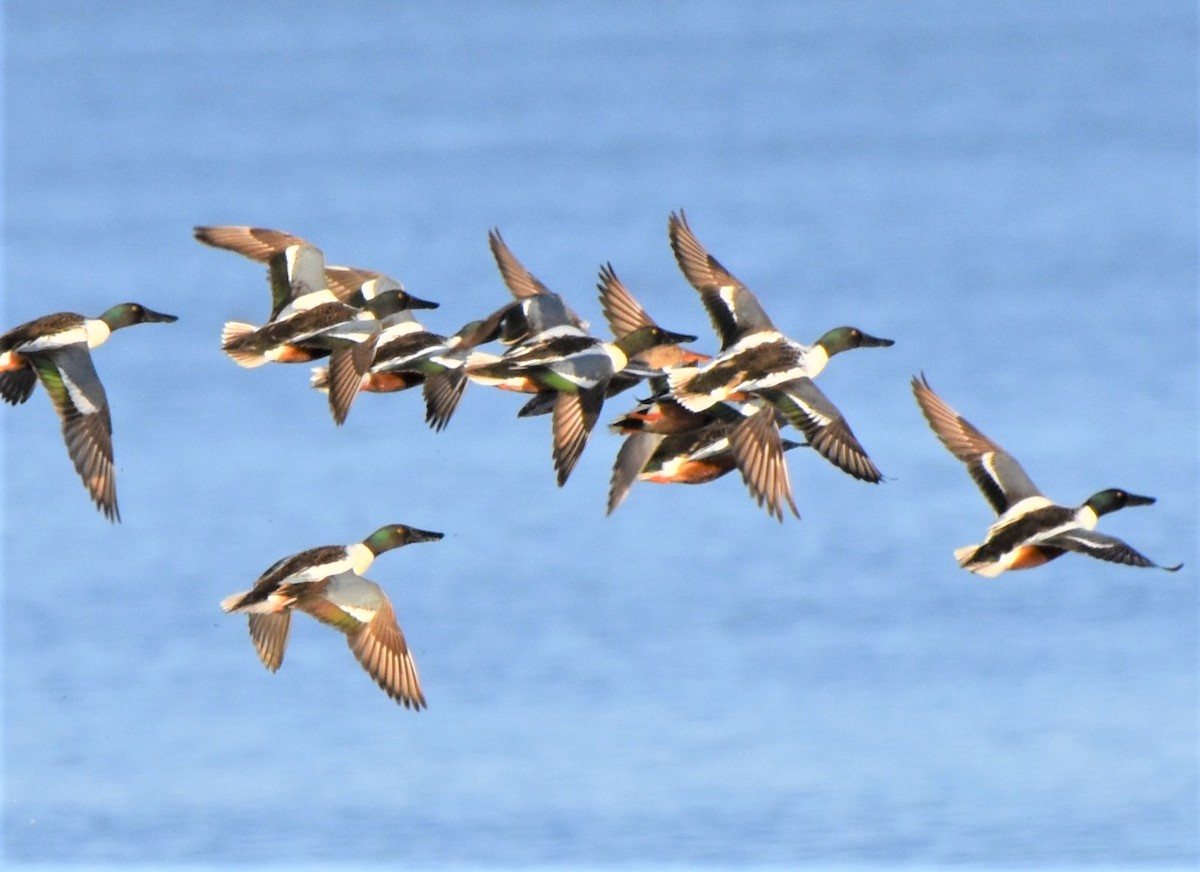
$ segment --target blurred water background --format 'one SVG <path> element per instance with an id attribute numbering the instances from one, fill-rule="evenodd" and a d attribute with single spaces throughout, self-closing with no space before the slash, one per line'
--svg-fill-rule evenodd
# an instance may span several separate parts
<path id="1" fill-rule="evenodd" d="M 3 413 L 3 837 L 9 866 L 382 864 L 406 868 L 1195 867 L 1198 849 L 1196 5 L 1180 2 L 363 3 L 4 3 L 4 328 L 55 310 L 96 313 L 130 298 L 180 318 L 120 333 L 95 356 L 113 408 L 122 525 L 108 525 L 82 492 L 44 394 Z M 442 306 L 423 321 L 446 333 L 508 299 L 485 242 L 494 225 L 528 267 L 604 332 L 593 283 L 606 260 L 661 324 L 718 343 L 666 245 L 666 216 L 682 206 L 700 240 L 756 293 L 777 324 L 803 342 L 846 322 L 897 343 L 836 358 L 821 381 L 889 480 L 864 486 L 800 449 L 788 457 L 802 520 L 777 524 L 752 504 L 736 475 L 700 488 L 639 485 L 612 518 L 603 509 L 617 438 L 598 429 L 566 488 L 554 487 L 548 420 L 516 420 L 520 398 L 472 387 L 445 433 L 426 429 L 418 393 L 361 397 L 340 430 L 301 366 L 240 370 L 217 349 L 223 321 L 266 317 L 264 269 L 191 240 L 193 224 L 244 223 L 283 228 L 320 244 L 331 261 L 381 269 Z M 354 541 L 392 520 L 446 532 L 444 541 L 383 556 L 370 575 L 391 592 L 427 689 L 428 712 L 400 710 L 365 677 L 335 633 L 300 618 L 281 672 L 261 669 L 240 620 L 216 608 L 278 558 L 316 544 Z M 1109 485 L 1157 496 L 1157 505 L 1105 517 L 1100 526 L 1181 573 L 1132 570 L 1075 556 L 989 582 L 957 570 L 950 551 L 979 538 L 992 516 L 963 469 L 927 430 L 907 386 L 920 369 L 949 403 L 1015 454 L 1049 496 L 1072 504 Z"/>

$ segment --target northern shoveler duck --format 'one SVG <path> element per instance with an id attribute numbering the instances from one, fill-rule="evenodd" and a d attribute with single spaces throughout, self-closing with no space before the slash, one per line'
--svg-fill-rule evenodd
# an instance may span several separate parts
<path id="1" fill-rule="evenodd" d="M 140 323 L 174 322 L 178 317 L 156 312 L 138 303 L 129 302 L 113 306 L 95 319 L 71 312 L 47 315 L 21 325 L 0 336 L 0 394 L 6 402 L 15 405 L 25 402 L 31 394 L 36 380 L 40 380 L 58 411 L 68 452 L 77 471 L 96 505 L 110 521 L 119 521 L 113 460 L 111 415 L 105 391 L 94 367 L 90 350 L 104 343 L 114 330 Z"/>
<path id="2" fill-rule="evenodd" d="M 567 306 L 557 294 L 547 293 L 507 304 L 491 315 L 488 320 L 499 318 L 499 339 L 509 347 L 503 356 L 512 357 L 522 350 L 543 344 L 552 339 L 589 337 L 586 331 L 576 326 L 569 317 Z M 535 394 L 543 392 L 543 388 L 535 381 L 527 376 L 513 371 L 504 371 L 501 355 L 481 352 L 466 370 L 467 377 L 474 382 L 508 391 Z"/>
<path id="3" fill-rule="evenodd" d="M 268 278 L 272 293 L 272 309 L 267 321 L 274 321 L 297 299 L 316 291 L 327 289 L 339 300 L 360 307 L 368 300 L 386 291 L 405 289 L 400 282 L 380 272 L 353 267 L 326 264 L 323 252 L 310 242 L 285 231 L 249 226 L 220 225 L 216 226 L 197 226 L 193 229 L 194 237 L 203 244 L 231 251 L 268 266 Z"/>
<path id="4" fill-rule="evenodd" d="M 698 291 L 722 342 L 721 353 L 707 365 L 675 367 L 667 376 L 672 396 L 685 408 L 698 412 L 722 400 L 753 392 L 775 403 L 821 455 L 856 478 L 876 484 L 882 477 L 836 407 L 813 381 L 834 355 L 855 348 L 892 346 L 893 340 L 872 336 L 855 327 L 843 326 L 827 331 L 810 347 L 785 337 L 773 324 L 753 293 L 717 261 L 695 238 L 682 212 L 669 216 L 669 237 L 682 273 Z"/>
<path id="5" fill-rule="evenodd" d="M 653 380 L 656 385 L 665 377 L 665 371 L 675 366 L 692 364 L 707 361 L 709 356 L 689 350 L 675 341 L 653 346 L 631 357 L 623 370 L 613 374 L 606 389 L 606 400 L 647 379 Z M 609 264 L 601 268 L 601 303 L 614 336 L 621 337 L 644 327 L 658 328 L 659 326 L 634 299 L 612 272 Z M 531 417 L 552 413 L 556 395 L 554 391 L 540 391 L 518 413 L 518 417 Z M 697 427 L 709 417 L 702 413 L 695 413 Z"/>
<path id="6" fill-rule="evenodd" d="M 714 421 L 720 411 L 730 404 L 721 404 L 701 412 L 693 412 L 680 405 L 668 393 L 662 392 L 640 401 L 636 407 L 612 422 L 609 426 L 614 432 L 625 434 L 644 432 L 667 435 L 694 431 Z"/>
<path id="7" fill-rule="evenodd" d="M 404 706 L 419 709 L 426 706 L 416 668 L 388 598 L 377 584 L 361 576 L 380 553 L 406 545 L 439 540 L 444 534 L 397 524 L 381 527 L 361 542 L 343 546 L 320 546 L 277 561 L 260 576 L 251 590 L 226 597 L 220 604 L 223 611 L 248 614 L 250 635 L 262 663 L 273 673 L 282 663 L 289 633 L 291 610 L 298 609 L 343 632 L 357 660 L 388 696 Z"/>
<path id="8" fill-rule="evenodd" d="M 561 296 L 553 292 L 530 272 L 515 256 L 505 243 L 497 229 L 489 231 L 489 244 L 501 276 L 514 298 L 513 302 L 505 305 L 488 317 L 487 321 L 498 320 L 497 338 L 511 349 L 531 347 L 557 337 L 587 337 L 587 324 L 566 303 Z M 523 374 L 512 371 L 498 374 L 502 369 L 500 356 L 481 356 L 465 373 L 471 381 L 505 390 L 535 394 L 544 390 L 537 382 Z"/>
<path id="9" fill-rule="evenodd" d="M 468 379 L 465 370 L 469 364 L 493 361 L 498 357 L 493 355 L 475 356 L 475 346 L 496 338 L 497 326 L 496 319 L 471 321 L 449 337 L 427 331 L 414 322 L 414 329 L 406 332 L 397 332 L 390 327 L 381 333 L 370 368 L 361 377 L 359 390 L 378 393 L 398 392 L 422 385 L 426 407 L 426 423 L 437 432 L 445 428 L 463 395 Z M 319 390 L 329 390 L 329 370 L 325 367 L 315 367 L 312 376 L 312 386 Z"/>
<path id="10" fill-rule="evenodd" d="M 758 505 L 765 507 L 770 515 L 782 522 L 784 502 L 798 518 L 799 514 L 792 496 L 788 472 L 783 453 L 802 444 L 781 438 L 774 410 L 768 405 L 745 415 L 735 414 L 733 420 L 713 420 L 699 427 L 667 434 L 648 430 L 630 431 L 618 452 L 611 479 L 607 511 L 610 515 L 623 501 L 633 483 L 638 480 L 660 483 L 700 484 L 714 480 L 737 468 Z"/>
<path id="11" fill-rule="evenodd" d="M 525 377 L 556 395 L 552 412 L 553 456 L 559 487 L 564 484 L 582 452 L 602 408 L 610 378 L 624 368 L 631 356 L 657 344 L 695 341 L 695 337 L 671 333 L 655 326 L 641 328 L 612 342 L 605 342 L 586 334 L 560 334 L 511 348 L 497 362 L 470 367 L 470 371 L 487 377 L 503 378 L 515 375 Z"/>
<path id="12" fill-rule="evenodd" d="M 1113 487 L 1094 494 L 1078 508 L 1054 504 L 1039 491 L 1014 457 L 968 422 L 934 392 L 923 374 L 912 379 L 912 388 L 919 406 L 938 439 L 962 462 L 999 517 L 989 528 L 984 543 L 955 549 L 954 554 L 960 566 L 985 577 L 994 577 L 1005 571 L 1034 568 L 1071 551 L 1107 561 L 1139 567 L 1159 566 L 1119 539 L 1094 532 L 1099 516 L 1128 506 L 1150 505 L 1156 500 Z M 1181 564 L 1162 569 L 1177 571 Z"/>
<path id="13" fill-rule="evenodd" d="M 384 319 L 414 308 L 436 308 L 438 304 L 413 297 L 403 290 L 389 290 L 372 297 L 359 308 L 336 299 L 328 289 L 322 289 L 298 299 L 277 319 L 259 327 L 236 321 L 226 322 L 222 335 L 222 350 L 241 367 L 253 368 L 269 361 L 284 363 L 307 362 L 330 355 L 328 384 L 330 408 L 336 424 L 343 423 L 375 354 L 376 344 L 384 326 Z"/>

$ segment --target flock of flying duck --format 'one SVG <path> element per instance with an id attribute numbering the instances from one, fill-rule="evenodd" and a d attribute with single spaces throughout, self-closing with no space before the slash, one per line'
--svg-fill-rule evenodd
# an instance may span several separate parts
<path id="1" fill-rule="evenodd" d="M 426 422 L 437 431 L 447 426 L 469 382 L 530 395 L 518 416 L 551 415 L 553 465 L 559 487 L 565 484 L 595 428 L 606 400 L 637 385 L 647 394 L 609 426 L 624 436 L 613 469 L 607 511 L 615 511 L 636 481 L 702 484 L 737 469 L 757 503 L 782 522 L 785 506 L 798 517 L 784 455 L 790 448 L 808 446 L 845 473 L 870 484 L 883 479 L 840 412 L 814 382 L 833 355 L 852 349 L 893 345 L 849 325 L 830 330 L 806 346 L 780 332 L 754 295 L 699 244 L 682 211 L 669 217 L 667 234 L 679 268 L 698 293 L 719 338 L 721 348 L 711 357 L 684 347 L 697 338 L 661 328 L 632 296 L 608 263 L 599 270 L 600 303 L 614 340 L 599 340 L 563 299 L 530 274 L 493 229 L 488 241 L 512 300 L 448 336 L 428 331 L 412 312 L 438 307 L 408 293 L 400 282 L 379 272 L 326 264 L 320 248 L 283 231 L 241 226 L 196 226 L 195 239 L 267 265 L 273 307 L 264 325 L 228 321 L 220 337 L 223 351 L 240 366 L 328 360 L 312 370 L 312 386 L 327 393 L 333 421 L 343 423 L 358 393 L 422 389 Z M 442 534 L 391 523 L 357 543 L 316 547 L 274 562 L 248 591 L 224 598 L 222 609 L 248 615 L 251 639 L 263 664 L 273 672 L 282 664 L 293 609 L 298 609 L 344 633 L 355 658 L 392 699 L 416 710 L 426 705 L 415 665 L 384 590 L 363 575 L 378 555 L 395 548 L 442 538 Z M 916 402 L 939 440 L 961 461 L 998 516 L 981 543 L 954 550 L 959 565 L 984 577 L 1037 566 L 1071 551 L 1135 567 L 1158 566 L 1121 540 L 1095 531 L 1099 516 L 1128 506 L 1149 505 L 1155 500 L 1119 489 L 1103 489 L 1077 507 L 1054 504 L 1041 493 L 1015 459 L 941 400 L 922 374 L 911 381 Z M 177 320 L 137 303 L 122 303 L 93 319 L 74 313 L 49 314 L 0 335 L 0 397 L 13 406 L 27 401 L 39 380 L 56 406 L 69 455 L 98 509 L 113 522 L 118 520 L 109 405 L 90 354 L 116 330 L 135 324 Z M 780 431 L 790 426 L 804 436 L 802 443 L 784 438 Z"/>

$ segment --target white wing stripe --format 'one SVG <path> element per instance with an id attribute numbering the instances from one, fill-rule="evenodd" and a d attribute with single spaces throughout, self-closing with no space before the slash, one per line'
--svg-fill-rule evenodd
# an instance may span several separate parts
<path id="1" fill-rule="evenodd" d="M 84 415 L 96 414 L 100 409 L 90 401 L 81 387 L 72 380 L 69 374 L 64 370 L 59 370 L 62 381 L 72 405 L 78 412 Z"/>

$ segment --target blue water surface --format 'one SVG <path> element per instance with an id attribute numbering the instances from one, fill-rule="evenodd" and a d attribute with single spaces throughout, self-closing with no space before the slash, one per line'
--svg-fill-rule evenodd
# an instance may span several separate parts
<path id="1" fill-rule="evenodd" d="M 8 864 L 75 869 L 160 864 L 422 868 L 1189 868 L 1200 862 L 1197 600 L 1198 422 L 1196 5 L 1182 2 L 653 3 L 9 3 L 4 4 L 4 329 L 55 310 L 96 313 L 129 298 L 180 318 L 119 333 L 95 355 L 112 407 L 122 524 L 108 525 L 82 492 L 45 396 L 3 411 L 3 853 Z M 269 308 L 261 266 L 192 241 L 193 224 L 254 224 L 285 229 L 318 243 L 331 261 L 381 269 L 442 306 L 423 320 L 446 333 L 508 299 L 485 240 L 496 226 L 520 259 L 606 335 L 593 285 L 607 260 L 660 324 L 718 342 L 666 244 L 666 216 L 680 207 L 711 252 L 753 289 L 778 326 L 805 343 L 844 323 L 897 342 L 835 358 L 821 382 L 888 479 L 878 487 L 854 481 L 803 448 L 788 456 L 800 519 L 777 524 L 751 502 L 736 475 L 702 487 L 639 485 L 611 518 L 603 510 L 617 437 L 598 429 L 566 487 L 554 486 L 548 420 L 516 419 L 521 398 L 472 386 L 446 432 L 426 429 L 419 394 L 363 395 L 338 429 L 302 365 L 241 370 L 218 350 L 225 320 L 263 320 Z M 370 682 L 334 633 L 300 617 L 282 670 L 262 670 L 239 619 L 216 607 L 280 557 L 317 544 L 352 542 L 393 520 L 446 532 L 445 540 L 382 556 L 370 575 L 391 593 L 430 700 L 420 715 L 396 707 Z M 1102 518 L 1101 527 L 1180 573 L 1139 570 L 1072 557 L 986 581 L 956 568 L 952 548 L 978 541 L 993 516 L 963 469 L 933 437 L 912 400 L 908 379 L 920 370 L 954 407 L 1015 454 L 1050 497 L 1072 504 L 1109 485 L 1154 495 L 1158 504 Z"/>

